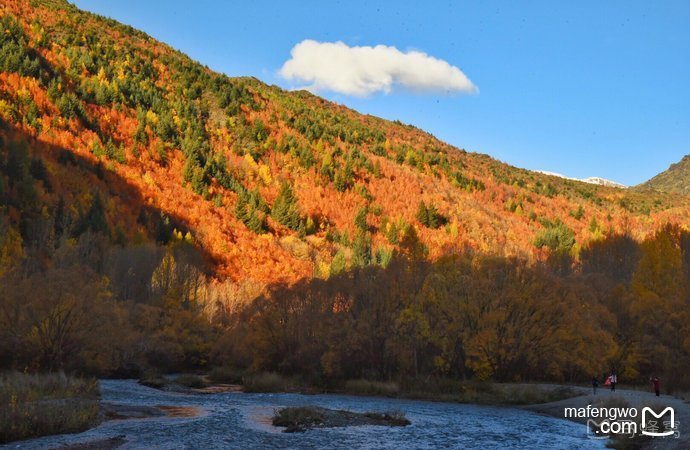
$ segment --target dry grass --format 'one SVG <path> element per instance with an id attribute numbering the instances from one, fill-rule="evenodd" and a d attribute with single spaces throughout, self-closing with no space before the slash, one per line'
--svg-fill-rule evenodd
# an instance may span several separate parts
<path id="1" fill-rule="evenodd" d="M 297 388 L 298 384 L 295 379 L 286 377 L 276 373 L 270 372 L 257 373 L 259 374 L 248 375 L 243 378 L 243 384 L 245 392 L 282 392 L 294 390 Z"/>
<path id="2" fill-rule="evenodd" d="M 349 380 L 345 383 L 344 390 L 348 393 L 363 395 L 388 396 L 397 396 L 400 392 L 400 387 L 397 383 L 392 381 L 386 382 L 375 381 L 363 379 L 357 379 L 355 380 Z"/>
<path id="3" fill-rule="evenodd" d="M 547 403 L 573 397 L 580 395 L 578 390 L 566 386 L 552 387 L 543 387 L 535 385 L 501 385 L 496 389 L 498 403 L 518 405 L 526 405 Z"/>
<path id="4" fill-rule="evenodd" d="M 8 372 L 0 375 L 0 403 L 6 405 L 12 402 L 23 402 L 52 399 L 61 399 L 78 397 L 86 399 L 98 399 L 99 395 L 98 382 L 94 379 L 84 379 L 67 376 L 63 373 L 43 374 L 28 374 L 16 372 Z"/>
<path id="5" fill-rule="evenodd" d="M 97 381 L 92 379 L 88 380 L 70 377 L 63 374 L 27 374 L 12 372 L 0 375 L 0 443 L 4 443 L 39 436 L 83 431 L 97 423 L 99 412 L 99 391 Z"/>

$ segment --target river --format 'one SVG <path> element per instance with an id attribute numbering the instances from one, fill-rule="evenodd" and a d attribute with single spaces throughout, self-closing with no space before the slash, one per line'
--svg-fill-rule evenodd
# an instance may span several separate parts
<path id="1" fill-rule="evenodd" d="M 517 409 L 398 399 L 336 395 L 265 394 L 226 393 L 194 395 L 160 391 L 142 386 L 131 380 L 102 380 L 101 385 L 102 399 L 107 402 L 137 405 L 194 406 L 202 411 L 200 416 L 188 418 L 172 418 L 168 417 L 109 421 L 83 433 L 47 437 L 9 444 L 2 448 L 31 448 L 46 449 L 121 436 L 127 440 L 121 449 L 181 449 L 186 448 L 217 449 L 226 448 L 249 449 L 275 448 L 284 449 L 335 448 L 341 449 L 366 448 L 396 449 L 467 448 L 539 448 L 562 449 L 604 448 L 604 442 L 587 439 L 583 425 L 548 417 Z M 362 426 L 345 428 L 313 429 L 303 433 L 287 434 L 269 424 L 275 407 L 315 405 L 333 409 L 346 409 L 359 412 L 397 410 L 404 411 L 412 425 L 405 427 Z"/>

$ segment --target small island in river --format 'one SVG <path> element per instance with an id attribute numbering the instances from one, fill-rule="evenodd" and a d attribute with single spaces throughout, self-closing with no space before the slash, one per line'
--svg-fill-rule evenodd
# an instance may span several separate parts
<path id="1" fill-rule="evenodd" d="M 378 412 L 369 412 L 361 413 L 344 410 L 335 410 L 314 406 L 303 406 L 301 407 L 289 407 L 276 410 L 272 422 L 273 426 L 285 427 L 284 432 L 302 432 L 312 428 L 342 427 L 368 425 L 387 426 L 406 426 L 411 424 L 402 411 Z"/>

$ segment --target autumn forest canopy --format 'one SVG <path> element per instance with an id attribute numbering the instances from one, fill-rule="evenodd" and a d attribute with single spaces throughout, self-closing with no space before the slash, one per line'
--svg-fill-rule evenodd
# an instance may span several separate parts
<path id="1" fill-rule="evenodd" d="M 644 382 L 654 372 L 677 386 L 687 382 L 690 356 L 690 201 L 685 195 L 639 188 L 622 189 L 579 182 L 512 167 L 484 155 L 455 148 L 412 126 L 360 114 L 303 91 L 289 92 L 251 78 L 233 78 L 215 72 L 131 27 L 80 10 L 61 0 L 9 0 L 0 7 L 0 369 L 63 371 L 102 376 L 137 376 L 148 370 L 179 371 L 223 367 L 247 373 L 268 371 L 297 376 L 326 387 L 348 379 L 405 380 L 432 377 L 507 381 L 524 380 L 581 381 L 615 369 L 623 382 Z"/>

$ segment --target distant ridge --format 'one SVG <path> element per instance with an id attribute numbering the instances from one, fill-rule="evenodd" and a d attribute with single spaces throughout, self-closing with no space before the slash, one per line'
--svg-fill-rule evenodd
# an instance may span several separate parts
<path id="1" fill-rule="evenodd" d="M 646 182 L 636 186 L 640 189 L 662 191 L 663 192 L 690 195 L 690 155 L 686 155 L 678 162 L 673 164 L 665 171 L 660 173 Z"/>
<path id="2" fill-rule="evenodd" d="M 589 177 L 584 179 L 580 179 L 566 176 L 555 172 L 543 171 L 537 170 L 536 172 L 543 174 L 571 180 L 583 182 L 591 184 L 600 185 L 610 187 L 625 189 L 627 186 L 620 183 L 599 177 Z"/>

